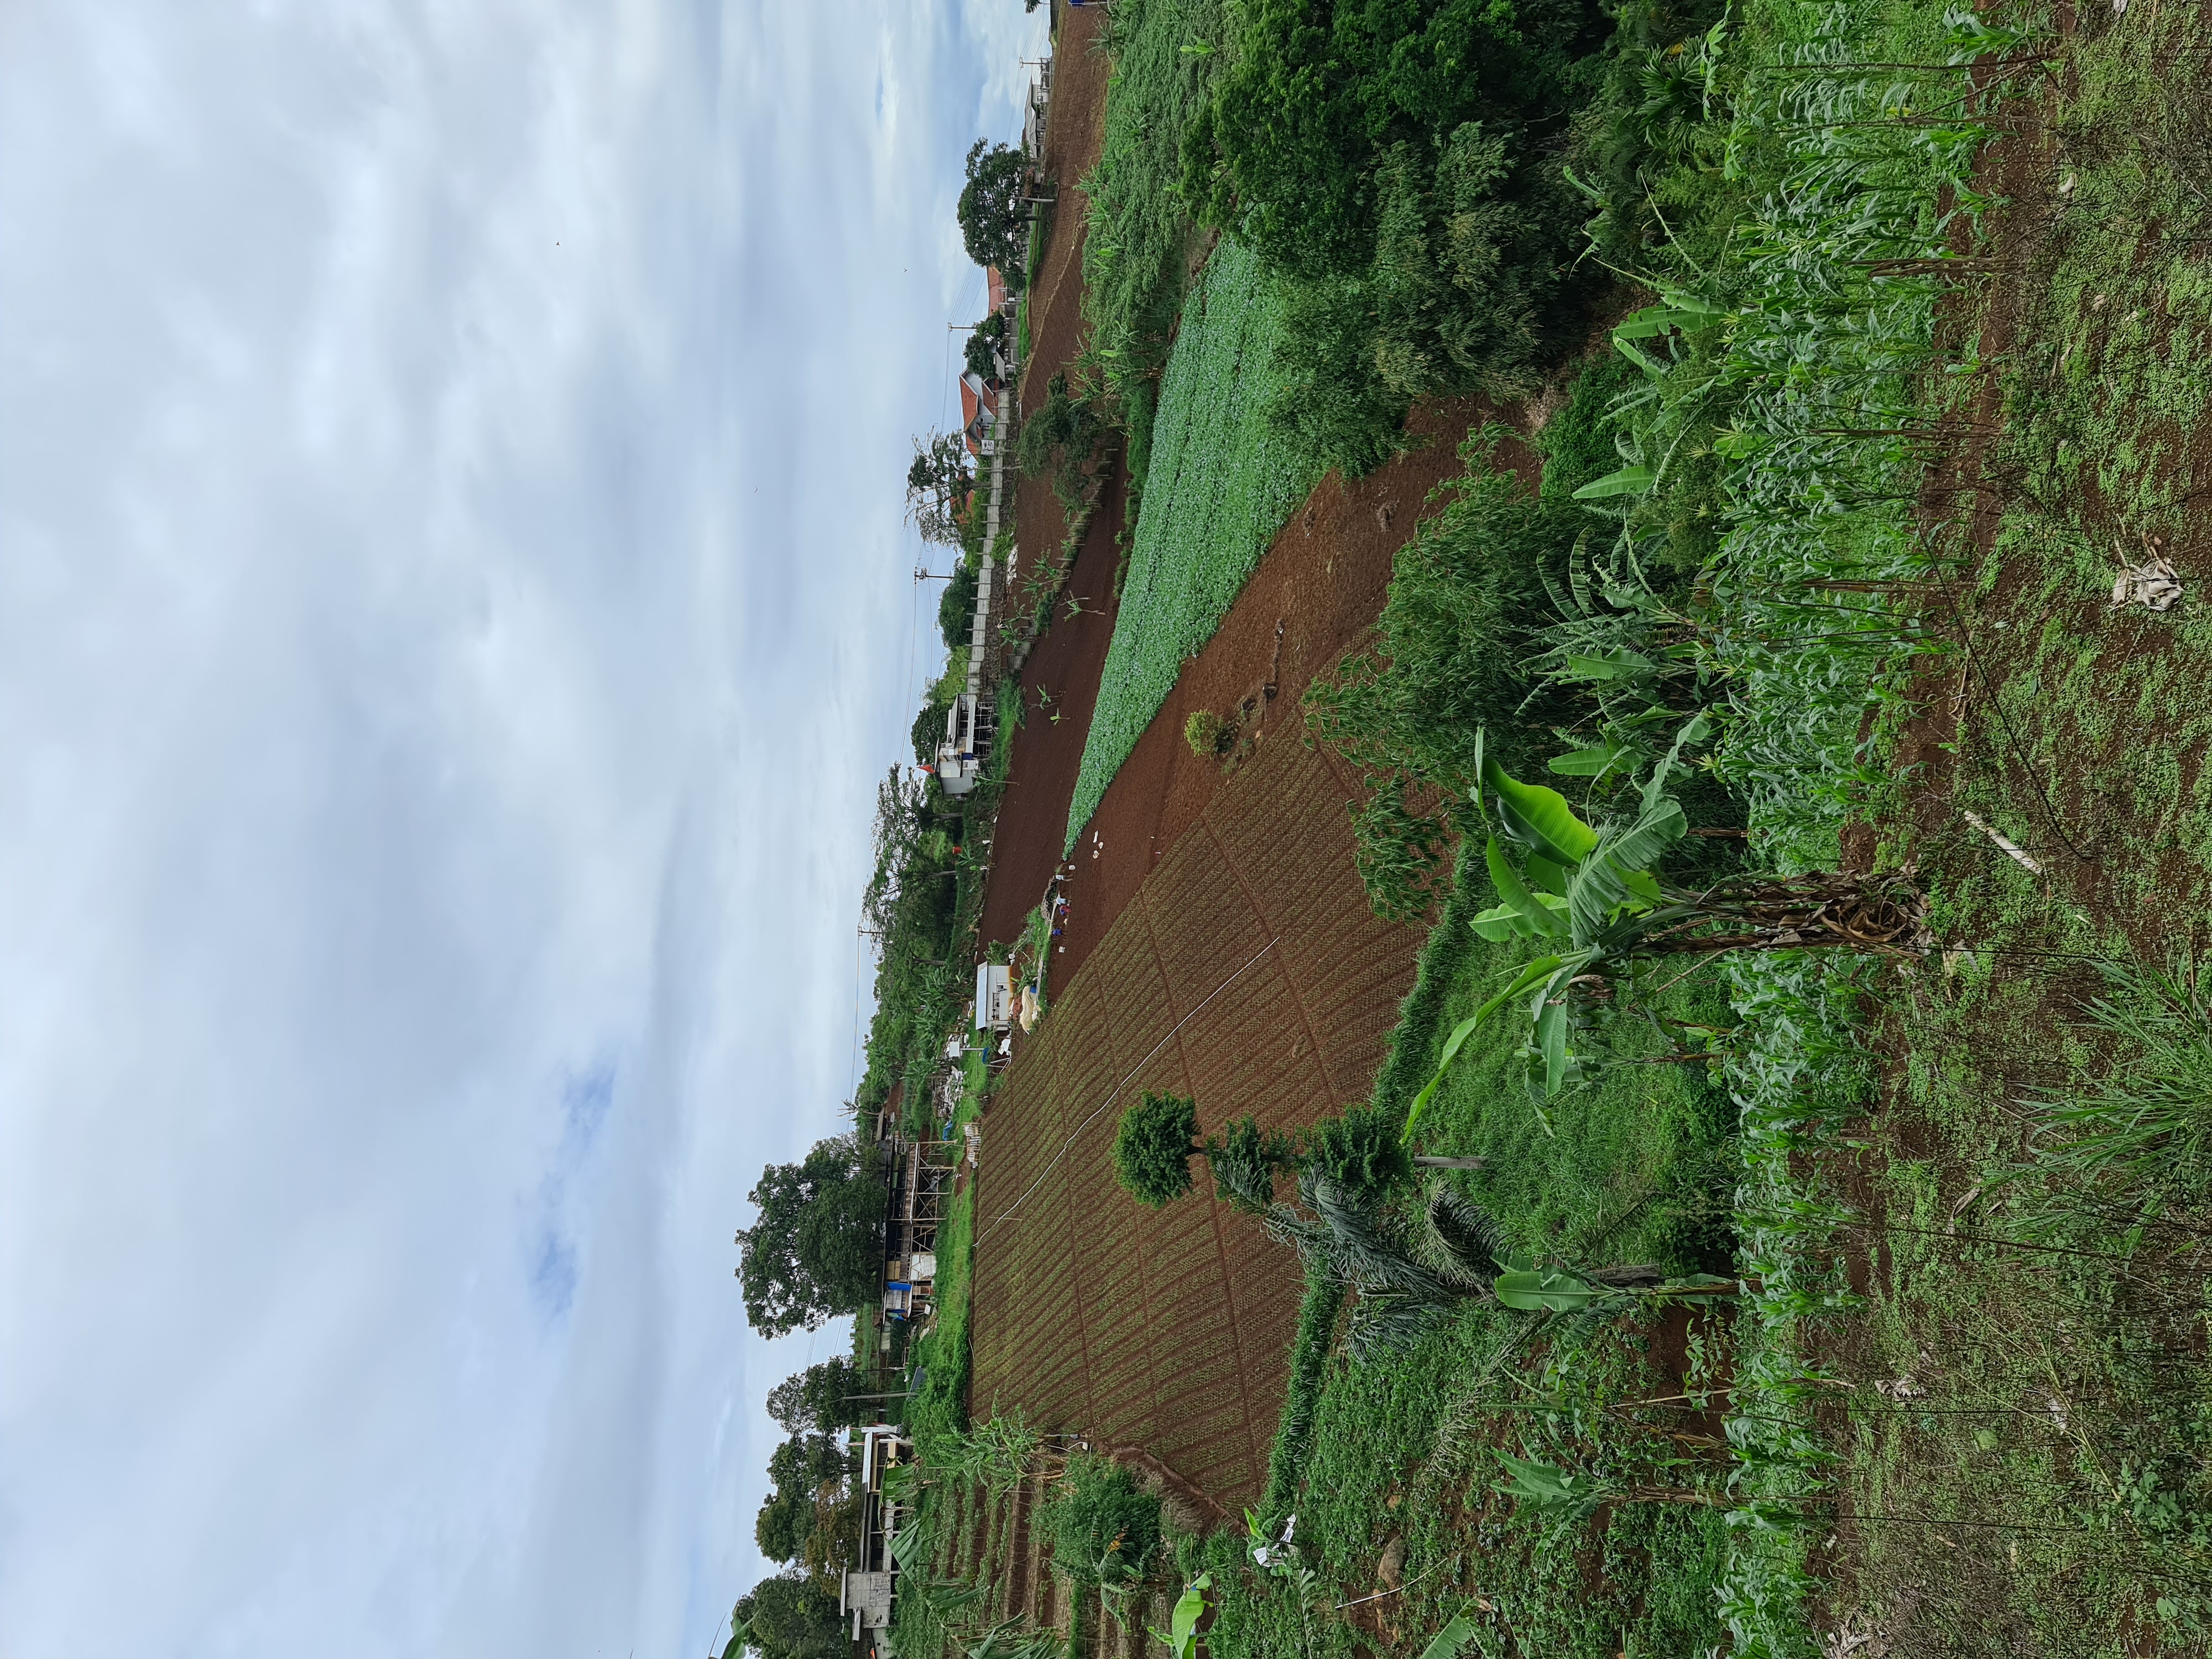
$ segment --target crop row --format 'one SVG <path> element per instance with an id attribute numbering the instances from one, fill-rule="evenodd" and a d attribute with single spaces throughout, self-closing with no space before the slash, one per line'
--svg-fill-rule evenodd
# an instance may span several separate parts
<path id="1" fill-rule="evenodd" d="M 1312 486 L 1319 471 L 1304 451 L 1271 423 L 1267 414 L 1279 382 L 1274 351 L 1282 321 L 1280 299 L 1255 256 L 1234 242 L 1224 242 L 1188 298 L 1162 383 L 1146 485 L 1139 512 L 1122 597 L 1071 807 L 1066 844 L 1071 851 L 1115 775 L 1172 690 L 1185 659 L 1206 644 L 1288 513 Z"/>

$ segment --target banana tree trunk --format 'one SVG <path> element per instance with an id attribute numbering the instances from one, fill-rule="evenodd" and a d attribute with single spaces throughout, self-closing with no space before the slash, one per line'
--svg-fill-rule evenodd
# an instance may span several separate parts
<path id="1" fill-rule="evenodd" d="M 1818 872 L 1791 878 L 1754 877 L 1735 879 L 1694 897 L 1697 915 L 1638 941 L 1637 951 L 1655 954 L 1707 954 L 1745 949 L 1844 948 L 1911 957 L 1923 956 L 1932 944 L 1922 896 L 1900 878 Z"/>

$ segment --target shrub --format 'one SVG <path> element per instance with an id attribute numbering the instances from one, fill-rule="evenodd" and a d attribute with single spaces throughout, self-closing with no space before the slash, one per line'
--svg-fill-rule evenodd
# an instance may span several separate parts
<path id="1" fill-rule="evenodd" d="M 1117 1179 L 1130 1194 L 1148 1206 L 1161 1207 L 1188 1192 L 1193 1184 L 1188 1165 L 1197 1136 L 1195 1105 L 1188 1097 L 1148 1091 L 1123 1115 L 1112 1151 Z"/>
<path id="2" fill-rule="evenodd" d="M 1079 1583 L 1114 1586 L 1140 1579 L 1161 1536 L 1158 1500 L 1139 1489 L 1127 1469 L 1094 1455 L 1072 1459 L 1065 1480 L 1051 1504 L 1048 1517 L 1055 1564 Z"/>
<path id="3" fill-rule="evenodd" d="M 1373 648 L 1346 658 L 1332 676 L 1316 678 L 1304 700 L 1311 726 L 1362 769 L 1371 795 L 1354 813 L 1361 872 L 1378 914 L 1401 917 L 1419 914 L 1448 872 L 1443 860 L 1455 834 L 1448 807 L 1471 787 L 1477 732 L 1487 727 L 1492 747 L 1511 758 L 1534 717 L 1557 712 L 1545 703 L 1528 705 L 1531 679 L 1520 661 L 1530 650 L 1531 626 L 1549 611 L 1545 577 L 1560 575 L 1589 517 L 1577 504 L 1529 495 L 1511 474 L 1492 468 L 1492 457 L 1503 433 L 1493 428 L 1472 435 L 1463 449 L 1471 467 L 1442 514 L 1424 526 L 1395 557 L 1393 580 Z M 1424 790 L 1443 804 L 1418 808 Z"/>
<path id="4" fill-rule="evenodd" d="M 1210 710 L 1198 710 L 1192 713 L 1186 720 L 1184 730 L 1185 739 L 1193 754 L 1202 757 L 1219 754 L 1222 746 L 1221 740 L 1227 727 L 1219 715 Z"/>
<path id="5" fill-rule="evenodd" d="M 1016 463 L 1024 477 L 1051 479 L 1056 496 L 1072 517 L 1089 505 L 1083 467 L 1093 456 L 1108 431 L 1106 421 L 1087 392 L 1072 386 L 1065 371 L 1054 374 L 1048 382 L 1046 400 L 1022 424 L 1016 442 Z"/>
<path id="6" fill-rule="evenodd" d="M 1308 1138 L 1304 1153 L 1309 1168 L 1329 1177 L 1357 1198 L 1375 1199 L 1411 1181 L 1413 1170 L 1410 1155 L 1401 1139 L 1397 1115 L 1372 1107 L 1352 1107 L 1340 1116 L 1316 1125 Z"/>
<path id="7" fill-rule="evenodd" d="M 1367 471 L 1400 445 L 1403 416 L 1413 398 L 1444 392 L 1522 392 L 1581 328 L 1570 272 L 1583 203 L 1567 181 L 1564 153 L 1570 117 L 1586 97 L 1603 27 L 1599 7 L 1577 0 L 1446 0 L 1429 5 L 1255 0 L 1246 8 L 1237 54 L 1184 133 L 1182 191 L 1204 215 L 1253 246 L 1292 290 L 1282 356 L 1290 387 L 1275 404 L 1276 418 L 1351 475 Z"/>
<path id="8" fill-rule="evenodd" d="M 1295 1168 L 1300 1154 L 1293 1138 L 1262 1129 L 1250 1115 L 1228 1126 L 1221 1140 L 1207 1142 L 1206 1152 L 1218 1198 L 1249 1212 L 1264 1212 L 1273 1200 L 1274 1176 L 1279 1171 Z"/>

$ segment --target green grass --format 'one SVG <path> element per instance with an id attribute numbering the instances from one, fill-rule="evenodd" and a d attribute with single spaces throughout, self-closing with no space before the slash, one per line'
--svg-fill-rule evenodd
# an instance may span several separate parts
<path id="1" fill-rule="evenodd" d="M 1539 1106 L 1528 1093 L 1525 1023 L 1499 1018 L 1477 1030 L 1432 1099 L 1420 1126 L 1425 1148 L 1434 1152 L 1485 1157 L 1486 1167 L 1453 1177 L 1523 1249 L 1558 1254 L 1580 1267 L 1649 1261 L 1674 1272 L 1725 1266 L 1729 1245 L 1728 1169 L 1720 1153 L 1732 1126 L 1727 1097 L 1705 1064 L 1644 1064 L 1670 1048 L 1650 1026 L 1615 1015 L 1607 1043 L 1607 1065 L 1591 1083 Z M 1525 948 L 1474 939 L 1444 999 L 1443 1022 L 1447 1028 L 1473 1012 L 1525 955 Z M 1717 963 L 1649 1000 L 1651 1007 L 1669 1019 L 1726 1026 L 1733 1021 Z"/>
<path id="2" fill-rule="evenodd" d="M 1210 1565 L 1224 1591 L 1208 1650 L 1220 1659 L 1278 1654 L 1349 1655 L 1360 1651 L 1336 1604 L 1376 1591 L 1376 1565 L 1393 1534 L 1403 1533 L 1405 1591 L 1374 1605 L 1392 1650 L 1413 1652 L 1455 1614 L 1475 1601 L 1475 1653 L 1608 1659 L 1620 1652 L 1681 1656 L 1708 1651 L 1723 1635 L 1711 1594 L 1725 1524 L 1712 1508 L 1624 1504 L 1583 1520 L 1556 1520 L 1516 1510 L 1493 1491 L 1496 1446 L 1533 1459 L 1674 1484 L 1697 1478 L 1663 1431 L 1676 1423 L 1666 1412 L 1628 1404 L 1676 1391 L 1645 1358 L 1640 1334 L 1623 1326 L 1581 1320 L 1537 1327 L 1533 1316 L 1472 1309 L 1412 1352 L 1384 1363 L 1334 1360 L 1316 1410 L 1313 1449 L 1297 1497 L 1295 1534 L 1319 1578 L 1308 1595 L 1245 1569 L 1243 1539 L 1224 1533 L 1184 1550 L 1186 1571 Z"/>
<path id="3" fill-rule="evenodd" d="M 1881 1246 L 1863 1317 L 1824 1340 L 1826 1357 L 1859 1376 L 1912 1382 L 1906 1401 L 1855 1395 L 1836 1443 L 1843 1504 L 1855 1513 L 1942 1517 L 1958 1525 L 1863 1523 L 1838 1569 L 1836 1596 L 1952 1653 L 2105 1656 L 2203 1649 L 2212 1614 L 2203 1562 L 2212 1544 L 2212 1370 L 2202 1354 L 2203 1198 L 2163 1168 L 2087 1178 L 2033 1103 L 2126 1087 L 2140 1049 L 2081 1026 L 2087 1000 L 2109 992 L 2097 961 L 2163 962 L 2201 935 L 2212 898 L 2212 802 L 2198 761 L 2212 730 L 2199 690 L 2212 667 L 2212 633 L 2190 600 L 2161 617 L 2108 610 L 2115 542 L 2133 555 L 2189 523 L 2211 439 L 2203 367 L 2212 323 L 2212 263 L 2202 245 L 2157 228 L 2202 219 L 2195 188 L 2211 107 L 2193 52 L 2206 21 L 2201 6 L 2180 5 L 2073 40 L 2064 54 L 2051 163 L 2021 179 L 1997 234 L 2006 269 L 1961 296 L 2008 332 L 2008 352 L 1989 364 L 2005 424 L 1981 471 L 2002 513 L 1989 556 L 1957 587 L 1962 696 L 1949 745 L 1897 772 L 1876 826 L 1893 856 L 1917 856 L 1934 896 L 1937 936 L 1958 953 L 1923 967 L 1886 1007 L 1873 1036 L 1897 1076 L 1859 1154 L 1862 1227 Z M 2008 860 L 1963 817 L 1966 809 L 2015 838 L 2045 869 L 2040 879 Z M 2144 1203 L 2162 1188 L 2166 1209 L 2145 1223 Z"/>
<path id="4" fill-rule="evenodd" d="M 1126 581 L 1071 808 L 1066 845 L 1071 850 L 1115 775 L 1175 685 L 1182 664 L 1211 637 L 1285 517 L 1316 482 L 1316 469 L 1269 422 L 1265 413 L 1274 387 L 1273 342 L 1280 312 L 1272 285 L 1251 254 L 1224 242 L 1185 304 L 1182 324 L 1163 381 L 1149 486 L 1139 507 Z"/>
<path id="5" fill-rule="evenodd" d="M 1152 455 L 1159 371 L 1166 361 L 1184 295 L 1193 232 L 1176 186 L 1181 168 L 1180 138 L 1189 117 L 1207 95 L 1224 29 L 1222 0 L 1121 0 L 1108 15 L 1104 42 L 1113 62 L 1100 160 L 1082 185 L 1090 204 L 1083 264 L 1085 313 L 1091 325 L 1092 349 L 1127 437 L 1126 464 L 1133 493 L 1142 495 Z"/>

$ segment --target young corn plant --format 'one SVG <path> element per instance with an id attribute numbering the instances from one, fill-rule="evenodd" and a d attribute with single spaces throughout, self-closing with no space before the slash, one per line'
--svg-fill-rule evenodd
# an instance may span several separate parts
<path id="1" fill-rule="evenodd" d="M 1474 917 L 1474 928 L 1487 940 L 1528 940 L 1542 949 L 1448 1036 L 1437 1071 L 1411 1105 L 1403 1133 L 1412 1136 L 1432 1095 L 1466 1041 L 1493 1012 L 1518 1000 L 1527 1008 L 1537 1101 L 1557 1095 L 1579 1075 L 1573 1042 L 1592 1006 L 1633 999 L 1638 964 L 1655 957 L 1786 948 L 1840 948 L 1917 956 L 1926 948 L 1926 928 L 1918 896 L 1901 880 L 1828 872 L 1786 877 L 1756 872 L 1726 878 L 1699 891 L 1669 885 L 1658 872 L 1662 856 L 1687 834 L 1686 816 L 1666 787 L 1685 747 L 1704 738 L 1707 723 L 1701 714 L 1687 722 L 1632 797 L 1633 814 L 1592 824 L 1577 815 L 1557 791 L 1517 781 L 1485 757 L 1474 798 L 1488 833 L 1484 860 L 1502 902 Z"/>

